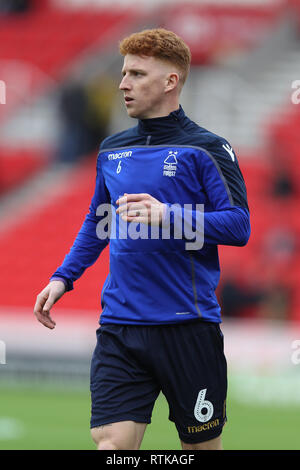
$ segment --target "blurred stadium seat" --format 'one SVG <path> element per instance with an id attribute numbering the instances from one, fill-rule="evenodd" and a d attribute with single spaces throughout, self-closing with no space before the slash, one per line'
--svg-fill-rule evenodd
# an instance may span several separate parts
<path id="1" fill-rule="evenodd" d="M 261 4 L 248 2 L 235 3 L 231 2 L 188 2 L 175 2 L 171 5 L 163 6 L 161 11 L 162 25 L 168 29 L 174 30 L 188 42 L 191 49 L 193 64 L 213 63 L 223 61 L 225 57 L 251 49 L 256 48 L 264 42 L 276 24 L 281 18 L 286 6 L 285 2 L 261 2 Z"/>
<path id="2" fill-rule="evenodd" d="M 252 364 L 253 356 L 263 370 L 263 339 L 266 330 L 270 333 L 270 349 L 278 353 L 278 335 L 267 328 L 258 329 L 266 319 L 281 321 L 289 333 L 300 327 L 300 220 L 299 216 L 300 190 L 300 106 L 291 103 L 292 80 L 300 80 L 300 4 L 299 0 L 237 1 L 170 2 L 165 0 L 149 2 L 88 0 L 84 1 L 32 0 L 29 9 L 22 13 L 0 14 L 0 79 L 6 83 L 7 93 L 6 104 L 0 106 L 0 323 L 11 339 L 10 351 L 22 356 L 21 343 L 26 349 L 31 341 L 44 353 L 54 340 L 41 330 L 32 313 L 36 297 L 69 250 L 87 212 L 94 188 L 96 151 L 66 164 L 55 160 L 54 151 L 63 132 L 62 118 L 58 111 L 63 90 L 74 84 L 89 90 L 88 95 L 106 116 L 110 132 L 116 132 L 133 124 L 110 89 L 120 78 L 120 59 L 118 55 L 118 41 L 124 34 L 149 27 L 162 26 L 172 29 L 186 39 L 193 53 L 190 81 L 183 94 L 182 104 L 186 112 L 201 125 L 227 138 L 236 151 L 246 183 L 251 217 L 252 235 L 246 248 L 220 247 L 221 281 L 217 292 L 220 299 L 225 282 L 234 278 L 238 287 L 259 294 L 260 301 L 241 307 L 238 314 L 241 320 L 262 320 L 256 324 L 261 340 L 259 351 L 247 326 L 231 324 L 232 318 L 224 318 L 224 323 L 235 342 L 228 341 L 229 356 L 238 362 L 244 361 L 240 350 L 250 344 L 244 357 Z M 63 328 L 57 332 L 59 344 L 75 349 L 69 327 L 73 319 L 79 327 L 75 336 L 79 342 L 81 325 L 95 325 L 101 311 L 100 292 L 109 268 L 108 248 L 100 258 L 77 282 L 73 291 L 64 296 L 55 308 L 54 317 Z M 105 82 L 107 87 L 98 94 L 95 84 Z M 268 358 L 274 369 L 276 359 Z M 83 334 L 82 343 L 90 341 Z M 45 340 L 45 351 L 40 344 Z"/>
<path id="3" fill-rule="evenodd" d="M 45 93 L 38 82 L 50 77 L 58 90 L 69 80 L 61 74 L 69 64 L 82 61 L 80 53 L 97 43 L 96 55 L 101 55 L 107 45 L 117 42 L 116 32 L 138 20 L 148 22 L 160 11 L 160 25 L 172 28 L 184 37 L 190 45 L 193 53 L 193 71 L 198 67 L 209 66 L 216 62 L 230 63 L 230 57 L 238 51 L 241 58 L 249 53 L 249 49 L 259 50 L 283 17 L 288 13 L 300 12 L 297 1 L 279 1 L 265 5 L 251 4 L 234 6 L 230 5 L 184 3 L 178 2 L 171 6 L 156 6 L 150 15 L 129 5 L 119 10 L 107 6 L 90 9 L 82 7 L 76 8 L 70 1 L 67 8 L 59 7 L 56 1 L 45 0 L 41 2 L 33 1 L 30 10 L 23 14 L 0 16 L 0 61 L 17 61 L 28 64 L 41 72 L 27 98 L 33 101 L 36 93 Z M 263 124 L 267 145 L 258 148 L 236 148 L 248 191 L 252 222 L 252 236 L 247 247 L 242 250 L 228 247 L 219 247 L 225 273 L 234 257 L 241 259 L 245 271 L 253 269 L 253 260 L 262 254 L 265 235 L 279 224 L 276 216 L 279 206 L 286 215 L 284 225 L 298 237 L 300 228 L 295 210 L 299 201 L 299 131 L 300 113 L 294 105 L 277 109 L 276 119 L 269 115 Z M 42 215 L 32 216 L 13 232 L 2 233 L 1 244 L 4 255 L 0 261 L 6 265 L 4 284 L 4 295 L 1 300 L 2 305 L 31 306 L 38 285 L 42 286 L 61 258 L 62 254 L 71 243 L 88 202 L 89 178 L 93 177 L 92 164 L 84 176 L 88 179 L 80 181 L 80 169 L 78 173 L 79 182 L 87 189 L 79 198 L 77 192 L 69 195 L 65 202 L 57 201 L 57 208 L 48 209 L 46 200 L 47 222 L 39 220 Z M 33 148 L 13 148 L 2 147 L 0 154 L 0 176 L 1 192 L 12 191 L 52 163 L 50 158 L 39 158 L 39 152 Z M 292 185 L 292 194 L 287 198 L 274 197 L 275 161 L 271 155 L 275 148 L 277 162 L 282 160 Z M 21 236 L 27 256 L 17 260 L 20 284 L 17 297 L 8 295 L 15 271 L 12 260 L 8 263 L 8 257 L 14 254 L 13 248 Z M 90 306 L 97 309 L 98 303 L 91 300 L 93 296 L 81 287 L 81 295 L 75 290 L 66 302 L 70 306 L 83 308 L 85 298 Z M 297 268 L 299 255 L 297 250 L 289 264 L 294 279 L 298 272 Z M 59 235 L 60 219 L 68 232 L 68 242 L 62 241 Z M 26 272 L 42 258 L 44 263 L 29 279 Z M 104 279 L 100 268 L 94 278 L 90 285 L 99 286 Z M 7 106 L 0 106 L 0 117 L 8 119 Z M 9 117 L 13 115 L 23 103 L 13 99 L 16 111 L 10 110 Z M 289 318 L 300 318 L 300 312 L 289 311 Z M 68 214 L 68 227 L 64 218 L 58 218 L 60 213 Z M 45 155 L 50 154 L 50 149 L 44 148 Z M 46 233 L 36 230 L 40 225 Z M 21 288 L 25 278 L 28 285 Z M 253 20 L 256 28 L 253 35 Z M 256 274 L 259 280 L 261 269 Z M 33 233 L 40 235 L 33 239 Z M 28 290 L 30 285 L 36 288 Z M 194 29 L 197 24 L 202 27 Z M 32 259 L 27 255 L 31 252 Z"/>
<path id="4" fill-rule="evenodd" d="M 88 10 L 72 11 L 54 7 L 51 1 L 33 2 L 33 8 L 22 15 L 0 15 L 0 49 L 1 77 L 4 81 L 11 68 L 11 64 L 18 63 L 28 66 L 31 75 L 32 87 L 30 91 L 32 100 L 35 92 L 46 87 L 53 80 L 59 80 L 64 70 L 74 61 L 79 59 L 80 54 L 97 43 L 98 53 L 114 40 L 115 35 L 119 34 L 140 16 L 139 9 L 127 8 L 115 9 L 106 7 L 90 11 Z M 8 98 L 12 94 L 14 99 L 8 99 L 8 106 L 5 110 L 0 108 L 0 119 L 4 119 L 7 114 L 7 108 L 13 104 L 15 105 L 24 98 L 14 89 L 10 89 L 8 82 Z"/>
<path id="5" fill-rule="evenodd" d="M 41 158 L 39 151 L 25 149 L 21 150 L 17 150 L 9 148 L 0 148 L 0 197 L 2 197 L 6 192 L 11 191 L 24 183 L 37 172 L 47 165 L 48 161 L 46 157 Z"/>
<path id="6" fill-rule="evenodd" d="M 16 216 L 19 220 L 16 225 L 2 233 L 0 237 L 0 248 L 1 256 L 0 261 L 1 283 L 1 305 L 8 307 L 32 307 L 35 298 L 56 268 L 62 261 L 72 244 L 74 235 L 79 229 L 88 208 L 94 189 L 93 185 L 95 178 L 95 156 L 91 156 L 77 168 L 68 170 L 60 182 L 55 181 L 48 189 L 43 202 L 31 213 L 26 213 L 22 217 L 22 211 L 17 211 Z M 92 314 L 100 308 L 100 288 L 108 274 L 107 253 L 101 254 L 101 261 L 87 272 L 71 295 L 66 295 L 59 306 L 71 310 L 73 315 L 78 314 L 88 316 L 89 310 Z M 18 256 L 16 250 L 21 254 Z"/>

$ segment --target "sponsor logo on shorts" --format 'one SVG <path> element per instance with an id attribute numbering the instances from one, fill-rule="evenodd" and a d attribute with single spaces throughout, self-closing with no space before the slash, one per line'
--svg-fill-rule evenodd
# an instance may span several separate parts
<path id="1" fill-rule="evenodd" d="M 219 426 L 219 419 L 216 419 L 214 420 L 198 426 L 188 426 L 188 433 L 197 433 L 215 428 L 215 427 Z"/>

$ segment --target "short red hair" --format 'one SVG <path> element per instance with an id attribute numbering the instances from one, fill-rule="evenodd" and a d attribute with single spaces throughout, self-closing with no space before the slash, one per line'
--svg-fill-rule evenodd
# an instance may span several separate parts
<path id="1" fill-rule="evenodd" d="M 189 48 L 183 40 L 173 32 L 162 28 L 158 28 L 154 29 L 148 29 L 140 32 L 134 33 L 129 36 L 124 38 L 120 43 L 120 53 L 124 56 L 128 54 L 150 56 L 169 62 L 176 66 L 181 75 L 180 78 L 183 84 L 184 83 L 189 73 L 191 58 L 191 53 Z"/>

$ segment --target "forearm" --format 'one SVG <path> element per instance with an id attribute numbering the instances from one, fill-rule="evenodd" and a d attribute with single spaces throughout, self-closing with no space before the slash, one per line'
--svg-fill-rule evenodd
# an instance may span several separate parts
<path id="1" fill-rule="evenodd" d="M 217 244 L 237 246 L 245 246 L 249 240 L 250 234 L 250 221 L 249 212 L 245 209 L 237 207 L 232 208 L 227 210 L 215 212 L 207 213 L 204 216 L 204 232 L 205 242 L 211 244 Z"/>
<path id="2" fill-rule="evenodd" d="M 73 282 L 77 280 L 89 266 L 95 263 L 102 251 L 108 243 L 108 238 L 104 240 L 100 240 L 97 235 L 96 230 L 99 219 L 96 215 L 90 213 L 87 216 L 68 254 L 66 255 L 62 264 L 52 275 L 50 280 L 54 280 L 54 278 L 64 280 L 66 286 L 66 290 L 68 291 L 73 289 Z"/>
<path id="3" fill-rule="evenodd" d="M 200 210 L 190 210 L 167 204 L 167 209 L 164 216 L 163 227 L 170 227 L 174 233 L 182 233 L 183 238 L 187 240 L 191 240 L 193 236 L 207 244 L 221 245 L 244 246 L 248 241 L 250 234 L 250 219 L 248 210 L 240 207 L 234 207 L 222 210 L 210 212 L 204 212 Z"/>

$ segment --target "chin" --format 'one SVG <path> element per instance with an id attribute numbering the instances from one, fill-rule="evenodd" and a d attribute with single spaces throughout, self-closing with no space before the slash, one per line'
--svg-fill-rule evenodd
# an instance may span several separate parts
<path id="1" fill-rule="evenodd" d="M 145 118 L 146 113 L 138 110 L 134 109 L 127 108 L 127 113 L 129 117 L 137 119 L 145 119 L 146 117 Z"/>
<path id="2" fill-rule="evenodd" d="M 135 111 L 131 110 L 128 110 L 127 108 L 127 113 L 129 117 L 133 118 L 137 118 L 137 119 L 139 118 L 138 115 Z"/>
<path id="3" fill-rule="evenodd" d="M 140 117 L 140 113 L 137 111 L 136 110 L 127 108 L 127 113 L 129 117 L 139 119 Z"/>

